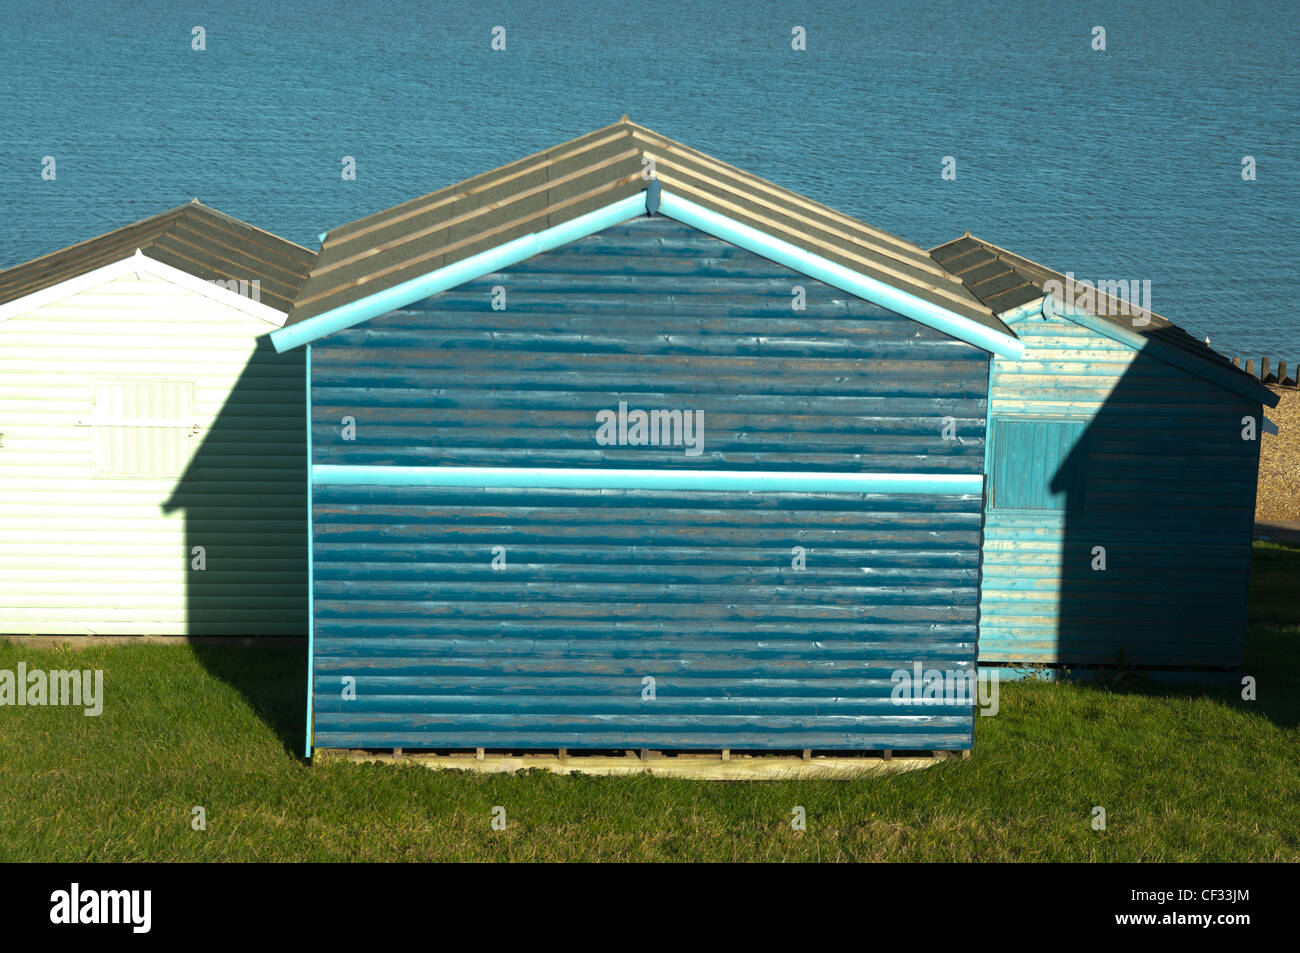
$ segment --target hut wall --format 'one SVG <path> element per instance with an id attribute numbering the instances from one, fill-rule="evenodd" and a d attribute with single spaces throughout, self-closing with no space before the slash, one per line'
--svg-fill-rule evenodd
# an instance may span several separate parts
<path id="1" fill-rule="evenodd" d="M 306 630 L 306 529 L 303 518 L 304 408 L 301 354 L 275 355 L 258 337 L 272 330 L 270 324 L 161 278 L 146 274 L 122 277 L 0 323 L 0 551 L 0 632 L 12 634 L 297 635 Z M 194 569 L 195 546 L 203 546 L 206 569 Z"/>
<path id="2" fill-rule="evenodd" d="M 967 748 L 972 740 L 971 708 L 893 705 L 891 674 L 902 668 L 970 671 L 975 659 L 981 494 L 471 489 L 319 484 L 313 488 L 314 744 L 322 747 L 675 748 Z M 982 474 L 988 354 L 682 225 L 656 217 L 614 228 L 311 344 L 312 462 L 319 466 L 518 466 Z M 704 441 L 698 456 L 679 446 L 602 446 L 596 441 L 597 413 L 623 401 L 629 409 L 703 411 Z M 805 289 L 806 310 L 792 309 L 794 286 Z M 346 679 L 355 679 L 356 700 L 342 697 Z"/>
<path id="3" fill-rule="evenodd" d="M 1246 617 L 1261 405 L 1060 317 L 1035 316 L 1013 326 L 1028 348 L 1019 362 L 994 358 L 991 374 L 988 502 L 984 529 L 980 663 L 1046 663 L 1232 666 L 1240 662 Z M 1255 418 L 1255 440 L 1244 440 L 1242 417 Z M 1097 568 L 1097 547 L 1104 549 L 1105 569 Z"/>

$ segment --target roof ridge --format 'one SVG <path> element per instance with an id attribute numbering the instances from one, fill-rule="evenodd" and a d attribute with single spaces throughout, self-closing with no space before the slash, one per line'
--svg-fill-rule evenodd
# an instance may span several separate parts
<path id="1" fill-rule="evenodd" d="M 1056 269 L 1017 254 L 1003 247 L 973 235 L 967 230 L 964 236 L 980 244 L 990 251 L 997 251 L 995 257 L 1001 258 L 1002 254 L 1026 263 L 1055 273 L 1060 274 Z"/>
<path id="2" fill-rule="evenodd" d="M 192 214 L 200 211 L 211 215 L 242 228 L 247 229 L 265 236 L 276 243 L 287 244 L 299 249 L 307 254 L 314 260 L 316 252 L 289 239 L 283 237 L 214 207 L 201 202 L 196 196 L 191 201 L 173 210 L 181 213 L 177 218 L 178 222 L 186 214 Z"/>
<path id="3" fill-rule="evenodd" d="M 1070 274 L 1020 255 L 994 243 L 972 235 L 968 232 L 966 236 L 994 255 L 995 259 L 1009 265 L 1030 283 L 1039 286 L 1040 282 L 1032 276 L 1021 274 L 1016 267 L 1017 262 L 1037 268 L 1063 278 L 1068 278 Z M 1182 330 L 1175 322 L 1151 310 L 1149 315 Z M 1113 297 L 1106 294 L 1107 299 Z"/>
<path id="4" fill-rule="evenodd" d="M 1093 309 L 1090 313 L 1097 318 L 1129 329 L 1149 341 L 1158 342 L 1219 367 L 1231 367 L 1230 359 L 1210 345 L 1193 336 L 1176 322 L 1147 308 L 1142 308 L 1149 318 L 1144 325 L 1130 325 L 1114 320 L 1118 315 L 1107 313 L 1107 309 Z M 935 246 L 931 253 L 968 239 L 976 244 L 978 248 L 1009 269 L 1016 277 L 1033 286 L 1034 290 L 1046 295 L 1045 281 L 1029 273 L 1026 269 L 1037 269 L 1057 279 L 1069 279 L 1072 273 L 1065 273 L 1020 255 L 994 243 L 972 235 L 968 231 L 963 237 Z M 1109 302 L 1122 300 L 1102 291 L 1089 281 L 1100 298 Z M 997 314 L 1004 314 L 1020 305 L 1012 304 L 1005 308 L 993 308 Z M 950 261 L 971 253 L 972 249 L 952 256 Z M 1015 289 L 1004 289 L 989 296 L 990 299 Z M 1248 377 L 1242 369 L 1236 368 L 1242 375 Z M 983 280 L 988 281 L 998 276 L 991 276 Z"/>
<path id="5" fill-rule="evenodd" d="M 626 113 L 613 123 L 331 229 L 323 237 L 320 253 L 295 301 L 287 326 L 348 305 L 523 236 L 550 229 L 616 201 L 624 202 L 649 188 L 648 158 L 655 159 L 654 176 L 671 195 L 919 298 L 1000 333 L 1011 332 L 969 288 L 917 244 L 635 122 Z"/>
<path id="6" fill-rule="evenodd" d="M 72 279 L 126 259 L 137 253 L 204 279 L 260 279 L 264 303 L 286 314 L 306 279 L 316 256 L 311 250 L 191 198 L 191 201 L 0 270 L 0 305 L 18 301 Z"/>
<path id="7" fill-rule="evenodd" d="M 417 203 L 424 202 L 439 194 L 460 186 L 466 186 L 497 173 L 503 173 L 508 169 L 532 161 L 546 158 L 548 154 L 564 147 L 572 146 L 603 133 L 618 131 L 625 124 L 621 121 L 597 129 L 562 143 L 555 144 L 461 180 L 455 181 L 412 198 L 334 227 L 326 232 L 327 239 L 346 240 L 365 232 L 360 226 L 382 219 L 387 222 L 392 214 L 401 209 L 411 210 Z M 627 125 L 636 125 L 629 121 Z M 335 237 L 342 231 L 342 236 Z M 409 214 L 419 214 L 413 211 Z"/>
<path id="8" fill-rule="evenodd" d="M 808 196 L 738 167 L 716 156 L 635 123 L 629 123 L 633 128 L 725 168 L 741 178 L 757 182 L 776 194 L 791 196 L 813 207 L 814 211 L 853 226 L 881 241 L 898 245 L 905 251 L 915 254 L 918 259 L 928 259 L 928 251 L 910 240 L 878 227 Z M 936 277 L 951 278 L 944 268 L 938 265 Z"/>

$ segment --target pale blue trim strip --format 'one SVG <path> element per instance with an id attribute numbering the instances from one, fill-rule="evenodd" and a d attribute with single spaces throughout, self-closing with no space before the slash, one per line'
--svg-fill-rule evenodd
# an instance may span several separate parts
<path id="1" fill-rule="evenodd" d="M 580 468 L 459 467 L 313 465 L 312 478 L 315 485 L 355 485 L 502 488 L 670 490 L 784 492 L 855 492 L 941 494 L 980 494 L 983 480 L 982 474 L 858 473 L 833 472 L 698 470 Z"/>
<path id="2" fill-rule="evenodd" d="M 889 285 L 859 273 L 666 191 L 661 192 L 659 213 L 700 230 L 869 301 L 985 350 L 1010 359 L 1018 359 L 1024 351 L 1023 342 Z"/>
<path id="3" fill-rule="evenodd" d="M 1001 320 L 1008 325 L 1023 318 L 1042 314 L 1045 297 L 1040 297 L 1002 313 L 998 315 Z"/>
<path id="4" fill-rule="evenodd" d="M 277 352 L 282 352 L 352 326 L 523 261 L 536 255 L 646 214 L 646 193 L 639 192 L 631 196 L 557 226 L 519 238 L 431 272 L 271 333 L 272 342 Z"/>
<path id="5" fill-rule="evenodd" d="M 305 746 L 305 756 L 311 758 L 313 751 L 314 680 L 314 555 L 313 480 L 310 475 L 307 484 L 307 552 L 308 574 L 308 654 L 307 677 L 307 704 Z M 309 344 L 304 355 L 306 390 L 306 427 L 307 431 L 306 454 L 309 470 L 312 465 L 312 439 L 311 348 Z"/>

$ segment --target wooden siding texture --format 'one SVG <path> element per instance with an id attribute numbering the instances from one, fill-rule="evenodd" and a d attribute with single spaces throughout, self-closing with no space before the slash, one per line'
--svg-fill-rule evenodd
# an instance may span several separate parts
<path id="1" fill-rule="evenodd" d="M 317 486 L 314 498 L 314 744 L 327 747 L 965 748 L 971 745 L 972 711 L 891 705 L 892 672 L 912 666 L 969 671 L 975 659 L 981 495 L 430 489 L 413 487 Z M 984 352 L 680 225 L 656 217 L 621 226 L 312 344 L 313 451 L 315 464 L 541 466 L 982 473 L 988 358 Z M 621 402 L 632 408 L 704 410 L 704 453 L 687 457 L 681 448 L 597 445 L 596 414 Z M 807 310 L 790 308 L 795 284 L 807 289 Z M 491 290 L 506 288 L 506 311 L 491 310 Z M 341 698 L 346 676 L 357 678 L 357 700 Z M 642 700 L 644 677 L 656 678 L 655 701 Z M 792 568 L 795 546 L 806 548 L 806 570 Z M 343 440 L 343 417 L 355 419 L 356 440 Z M 497 546 L 505 548 L 505 570 L 491 568 Z M 943 439 L 944 417 L 952 417 L 957 439 Z"/>
<path id="2" fill-rule="evenodd" d="M 1062 318 L 1032 317 L 1013 325 L 1028 348 L 1020 361 L 993 360 L 990 394 L 990 429 L 996 434 L 999 418 L 1081 421 L 1083 425 L 1069 475 L 1082 481 L 1059 511 L 1003 509 L 993 480 L 984 529 L 979 655 L 981 663 L 1043 663 L 1180 665 L 1230 666 L 1240 663 L 1247 606 L 1253 512 L 1259 442 L 1242 440 L 1243 416 L 1259 417 L 1260 405 Z M 1003 459 L 1007 449 L 992 440 L 990 470 L 1029 468 L 1034 462 Z M 1106 570 L 1092 569 L 1096 546 L 1105 548 Z M 1040 477 L 1064 479 L 1060 470 Z"/>
<path id="3" fill-rule="evenodd" d="M 300 635 L 306 631 L 306 528 L 304 524 L 303 362 L 301 354 L 275 355 L 264 337 L 271 325 L 159 277 L 124 277 L 0 323 L 0 494 L 4 507 L 0 539 L 0 634 Z M 96 436 L 104 450 L 103 429 L 94 423 L 96 385 L 160 381 L 188 383 L 193 402 L 185 406 L 199 430 L 167 437 L 156 428 L 110 428 L 114 455 L 139 461 L 142 476 L 95 476 Z M 206 570 L 191 570 L 191 550 L 200 544 L 206 551 Z M 182 461 L 172 457 L 181 439 Z"/>

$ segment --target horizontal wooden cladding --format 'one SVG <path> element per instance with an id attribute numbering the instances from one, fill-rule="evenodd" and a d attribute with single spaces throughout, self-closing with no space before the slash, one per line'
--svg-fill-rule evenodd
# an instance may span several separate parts
<path id="1" fill-rule="evenodd" d="M 674 402 L 670 407 L 705 407 L 711 398 L 735 398 L 739 393 L 754 398 L 785 398 L 793 409 L 804 399 L 818 397 L 969 400 L 954 416 L 967 418 L 983 416 L 984 387 L 971 381 L 935 379 L 924 389 L 918 387 L 916 376 L 883 373 L 870 379 L 864 372 L 825 377 L 810 373 L 799 379 L 762 378 L 737 366 L 731 374 L 718 373 L 693 379 L 638 376 L 634 373 L 554 372 L 538 380 L 521 382 L 518 375 L 494 372 L 487 361 L 479 371 L 446 372 L 394 369 L 383 372 L 360 368 L 313 386 L 314 397 L 324 388 L 346 386 L 371 391 L 410 391 L 425 388 L 432 410 L 450 404 L 480 402 L 486 392 L 497 395 L 501 407 L 518 406 L 522 401 L 542 409 L 552 402 L 572 400 L 575 394 L 584 393 L 585 400 L 575 402 L 594 413 L 620 398 L 644 402 L 630 405 L 644 409 L 648 394 L 660 393 Z M 372 407 L 362 402 L 348 409 L 364 412 Z M 383 395 L 375 394 L 376 406 L 382 406 Z"/>
<path id="2" fill-rule="evenodd" d="M 342 455 L 348 464 L 378 466 L 500 466 L 670 468 L 674 467 L 822 472 L 907 473 L 919 470 L 940 474 L 977 474 L 980 458 L 956 446 L 950 454 L 943 456 L 915 452 L 905 457 L 898 453 L 865 454 L 848 452 L 811 454 L 773 449 L 755 451 L 752 439 L 743 445 L 743 449 L 714 449 L 706 434 L 704 452 L 699 456 L 685 456 L 680 448 L 650 447 L 600 447 L 578 450 L 556 447 L 500 446 L 495 449 L 476 447 L 462 448 L 451 446 L 404 448 L 371 447 L 338 455 L 322 452 L 315 454 L 318 463 L 335 463 Z"/>
<path id="3" fill-rule="evenodd" d="M 439 619 L 399 618 L 381 620 L 335 618 L 324 621 L 317 637 L 323 655 L 334 659 L 355 658 L 363 669 L 365 660 L 401 659 L 401 665 L 427 663 L 459 670 L 472 650 L 482 657 L 493 653 L 507 658 L 503 664 L 521 669 L 545 664 L 519 650 L 550 643 L 563 650 L 565 645 L 582 643 L 595 652 L 606 652 L 635 641 L 647 654 L 664 653 L 675 657 L 695 651 L 730 654 L 732 645 L 746 646 L 746 656 L 756 658 L 770 654 L 793 658 L 808 650 L 826 658 L 856 659 L 862 665 L 891 671 L 912 656 L 923 642 L 927 661 L 966 665 L 977 634 L 973 621 L 939 623 L 910 621 L 874 622 L 869 657 L 864 657 L 861 625 L 850 621 L 823 620 L 792 628 L 788 623 L 773 619 L 717 621 L 684 632 L 674 625 L 650 619 L 608 620 L 603 619 L 575 620 L 542 616 L 530 618 Z"/>
<path id="4" fill-rule="evenodd" d="M 766 709 L 762 720 L 770 725 L 782 717 L 805 719 L 804 728 L 823 727 L 839 718 L 852 718 L 854 727 L 862 727 L 867 718 L 905 731 L 909 726 L 908 716 L 899 716 L 899 706 L 889 699 L 889 681 L 859 686 L 866 694 L 859 698 L 834 690 L 793 698 L 781 693 L 806 687 L 768 679 L 762 690 L 751 688 L 747 694 L 737 695 L 734 680 L 723 680 L 716 696 L 692 686 L 673 695 L 670 691 L 678 688 L 668 680 L 663 697 L 652 703 L 640 700 L 640 678 L 633 676 L 601 682 L 575 678 L 570 694 L 557 690 L 557 686 L 545 685 L 546 693 L 518 696 L 508 695 L 494 700 L 492 714 L 483 713 L 482 696 L 497 686 L 478 682 L 470 686 L 453 684 L 442 690 L 432 687 L 414 694 L 405 694 L 409 686 L 388 678 L 357 682 L 362 692 L 356 700 L 342 700 L 337 693 L 321 693 L 316 713 L 318 727 L 334 711 L 343 716 L 344 724 L 354 724 L 370 715 L 377 719 L 390 718 L 400 725 L 403 715 L 415 723 L 436 724 L 438 716 L 427 716 L 428 708 L 436 706 L 442 717 L 455 717 L 463 731 L 476 721 L 484 724 L 517 716 L 527 717 L 535 725 L 541 717 L 588 716 L 593 725 L 614 716 L 644 720 L 646 725 L 663 729 L 673 718 L 745 717 L 756 723 L 752 710 L 757 702 Z M 964 728 L 970 702 L 953 702 L 948 712 L 951 728 Z M 592 689 L 605 693 L 601 719 L 590 716 Z M 946 706 L 933 705 L 928 711 L 931 716 Z M 363 694 L 368 688 L 376 694 Z"/>
<path id="5" fill-rule="evenodd" d="M 661 219 L 642 219 L 538 256 L 506 271 L 333 335 L 313 344 L 313 444 L 317 464 L 399 465 L 682 466 L 899 472 L 981 472 L 988 357 L 984 352 L 687 227 Z M 597 442 L 598 412 L 617 411 L 622 401 L 628 410 L 703 412 L 702 454 L 686 457 L 683 446 L 607 446 Z M 805 311 L 791 310 L 791 290 L 798 284 L 805 292 Z M 492 310 L 492 291 L 499 286 L 507 291 L 506 310 Z M 355 440 L 343 440 L 343 418 L 355 420 Z"/>
<path id="6" fill-rule="evenodd" d="M 753 747 L 941 748 L 970 746 L 971 712 L 894 706 L 890 674 L 919 660 L 948 671 L 974 664 L 982 498 L 977 495 L 791 492 L 494 489 L 321 485 L 314 488 L 315 744 L 322 746 Z M 648 220 L 608 231 L 313 344 L 313 464 L 661 468 L 980 474 L 988 358 L 983 352 L 672 222 Z M 703 453 L 688 458 L 681 447 L 599 445 L 596 414 L 622 402 L 630 409 L 703 411 Z M 349 708 L 336 691 L 343 674 L 356 676 L 360 703 Z M 655 676 L 662 706 L 640 700 L 644 676 Z M 790 310 L 793 286 L 805 288 L 807 311 Z M 506 311 L 491 310 L 495 286 L 506 288 Z M 342 440 L 345 415 L 356 422 L 355 441 Z"/>
<path id="7" fill-rule="evenodd" d="M 797 392 L 799 379 L 804 376 L 839 383 L 860 376 L 863 385 L 880 381 L 892 384 L 896 392 L 914 395 L 927 392 L 917 386 L 918 378 L 924 371 L 949 379 L 975 374 L 981 365 L 926 358 L 923 346 L 916 348 L 911 360 L 884 360 L 864 351 L 863 347 L 839 346 L 839 355 L 801 345 L 783 350 L 766 341 L 751 354 L 705 354 L 727 348 L 727 342 L 697 341 L 691 354 L 667 340 L 642 340 L 634 353 L 598 353 L 599 343 L 589 341 L 572 348 L 553 347 L 548 337 L 538 336 L 530 343 L 505 341 L 484 333 L 481 337 L 486 355 L 466 349 L 351 349 L 345 352 L 337 347 L 323 349 L 319 365 L 323 385 L 342 379 L 387 381 L 414 373 L 455 381 L 460 374 L 473 373 L 477 359 L 487 365 L 482 368 L 485 386 L 505 386 L 512 382 L 522 389 L 546 389 L 552 374 L 585 376 L 613 381 L 633 375 L 643 379 L 707 377 L 743 379 L 746 375 L 778 373 Z M 343 373 L 333 368 L 341 363 Z M 521 350 L 509 349 L 512 342 Z"/>
<path id="8" fill-rule="evenodd" d="M 1114 664 L 1121 659 L 1136 665 L 1239 665 L 1244 637 L 1250 553 L 1249 524 L 1234 510 L 1201 511 L 1191 520 L 1181 509 L 1198 505 L 1193 497 L 1172 501 L 1155 494 L 1126 510 L 1113 506 L 1104 513 L 1093 507 L 1074 519 L 1026 514 L 990 513 L 985 522 L 980 607 L 980 663 L 1006 662 Z M 1105 547 L 1106 569 L 1094 569 L 1095 546 Z"/>
<path id="9" fill-rule="evenodd" d="M 724 333 L 707 330 L 704 318 L 658 323 L 653 336 L 641 331 L 611 329 L 609 320 L 566 318 L 539 312 L 512 316 L 508 329 L 503 321 L 485 329 L 480 313 L 470 312 L 442 312 L 398 328 L 361 326 L 338 333 L 338 342 L 353 345 L 349 352 L 323 350 L 320 366 L 328 376 L 332 365 L 343 363 L 351 366 L 460 367 L 469 352 L 497 352 L 507 367 L 534 368 L 571 357 L 586 359 L 598 370 L 636 359 L 670 367 L 682 357 L 698 358 L 699 364 L 724 370 L 740 361 L 779 357 L 790 361 L 792 370 L 861 370 L 857 365 L 838 366 L 834 359 L 850 362 L 872 359 L 882 373 L 907 374 L 923 363 L 981 360 L 960 342 L 939 340 L 919 341 L 845 319 L 827 319 L 819 323 L 785 321 L 775 318 L 750 324 L 747 331 L 733 323 Z M 478 329 L 456 327 L 477 318 Z"/>
<path id="10" fill-rule="evenodd" d="M 1121 658 L 1136 665 L 1240 665 L 1246 617 L 1258 443 L 1242 439 L 1242 416 L 1258 416 L 1259 406 L 1188 373 L 1061 318 L 1016 322 L 1017 333 L 1027 345 L 1024 361 L 993 361 L 990 418 L 1079 420 L 1083 435 L 1072 451 L 1086 474 L 1065 512 L 989 511 L 984 528 L 979 652 L 981 663 L 1116 664 Z M 1094 569 L 1094 547 L 1105 547 L 1106 569 Z"/>
<path id="11" fill-rule="evenodd" d="M 706 420 L 724 432 L 781 434 L 788 441 L 791 431 L 821 435 L 821 439 L 854 438 L 860 442 L 864 435 L 904 437 L 930 437 L 936 429 L 934 411 L 919 415 L 893 416 L 856 413 L 836 402 L 822 413 L 765 413 L 723 394 L 719 400 L 702 400 Z M 594 414 L 585 409 L 537 405 L 562 402 L 540 397 L 534 402 L 520 401 L 521 407 L 459 407 L 455 416 L 438 422 L 451 432 L 482 440 L 484 433 L 508 432 L 509 427 L 582 431 L 588 441 L 597 424 Z M 430 416 L 440 410 L 452 410 L 424 405 L 411 407 L 384 407 L 381 424 L 360 423 L 372 432 L 365 435 L 376 442 L 410 440 L 403 428 L 428 426 Z M 345 402 L 319 402 L 320 416 L 326 420 L 314 437 L 330 436 L 339 425 L 329 422 L 331 416 L 355 413 L 355 406 Z M 980 435 L 984 428 L 983 416 L 965 417 L 943 414 L 951 419 L 956 436 Z M 249 433 L 251 439 L 274 440 L 285 432 L 268 431 L 265 436 Z M 645 395 L 622 395 L 620 399 L 634 409 L 628 396 L 645 403 Z M 651 399 L 667 401 L 676 399 L 664 393 Z M 583 399 L 572 394 L 575 404 Z M 859 407 L 858 411 L 869 411 L 870 407 Z"/>
<path id="12" fill-rule="evenodd" d="M 358 680 L 359 696 L 355 701 L 322 692 L 319 711 L 392 712 L 423 713 L 431 703 L 448 712 L 471 713 L 482 711 L 481 696 L 486 693 L 500 694 L 493 707 L 500 713 L 536 711 L 540 702 L 553 712 L 583 713 L 591 709 L 590 693 L 594 688 L 606 695 L 607 710 L 630 714 L 644 713 L 650 706 L 640 699 L 640 670 L 623 675 L 569 674 L 537 678 L 524 693 L 514 674 L 464 678 L 450 673 L 373 675 L 350 660 L 318 666 L 317 672 L 326 683 L 351 672 Z M 874 679 L 852 676 L 793 679 L 777 677 L 742 678 L 729 671 L 716 678 L 698 677 L 676 681 L 666 674 L 665 686 L 672 689 L 652 707 L 663 714 L 748 714 L 753 701 L 761 699 L 772 711 L 793 714 L 872 714 L 898 717 L 899 707 L 888 697 L 893 686 L 888 669 Z M 962 715 L 959 702 L 952 703 L 954 711 Z"/>
<path id="13" fill-rule="evenodd" d="M 673 586 L 672 598 L 689 598 L 694 587 L 745 585 L 798 593 L 823 587 L 829 589 L 822 601 L 853 601 L 868 593 L 895 593 L 894 581 L 912 583 L 917 575 L 913 567 L 872 564 L 819 568 L 813 572 L 789 568 L 789 559 L 775 565 L 769 552 L 765 564 L 717 565 L 699 561 L 693 563 L 657 565 L 652 561 L 591 565 L 551 563 L 541 558 L 511 564 L 515 574 L 530 580 L 526 585 L 536 588 L 537 581 L 572 584 L 564 594 L 616 582 L 628 585 L 630 592 L 642 587 Z M 489 569 L 482 550 L 469 557 L 478 561 L 397 562 L 386 560 L 340 566 L 319 565 L 315 574 L 322 592 L 331 588 L 341 592 L 360 591 L 373 586 L 387 597 L 399 597 L 403 591 L 423 594 L 445 583 L 467 583 L 498 592 L 518 591 L 500 583 L 501 574 Z M 935 593 L 948 593 L 944 586 L 965 585 L 976 579 L 976 567 L 925 570 L 931 586 L 917 591 L 916 598 L 924 599 Z M 969 598 L 969 593 L 959 593 L 956 598 Z"/>
<path id="14" fill-rule="evenodd" d="M 0 458 L 0 633 L 248 636 L 305 634 L 308 622 L 305 391 L 302 352 L 276 356 L 265 338 L 266 322 L 155 275 L 125 276 L 0 323 L 0 429 L 5 433 Z M 96 382 L 190 381 L 194 398 L 186 410 L 185 466 L 157 468 L 158 448 L 141 441 L 134 447 L 146 476 L 96 476 L 97 431 Z M 204 547 L 205 569 L 192 568 L 196 546 Z"/>
<path id="15" fill-rule="evenodd" d="M 743 539 L 744 532 L 765 546 L 771 539 L 798 541 L 811 532 L 821 532 L 841 546 L 853 543 L 868 549 L 886 549 L 907 540 L 939 552 L 962 549 L 980 534 L 979 496 L 832 493 L 753 493 L 628 490 L 465 489 L 445 490 L 423 487 L 318 486 L 313 493 L 317 543 L 375 540 L 393 542 L 406 536 L 413 542 L 470 541 L 497 528 L 557 543 L 599 545 L 601 531 L 622 542 L 621 530 L 641 531 L 652 541 L 697 538 L 713 546 L 725 539 Z M 728 530 L 737 532 L 726 536 L 710 537 Z"/>
<path id="16" fill-rule="evenodd" d="M 771 393 L 712 393 L 700 395 L 700 408 L 712 413 L 736 416 L 747 413 L 769 416 L 814 416 L 825 419 L 830 430 L 841 426 L 836 417 L 863 418 L 864 426 L 879 425 L 892 419 L 954 417 L 960 434 L 967 425 L 982 421 L 983 400 L 973 404 L 981 413 L 971 418 L 962 415 L 971 411 L 972 404 L 963 397 L 900 397 L 876 395 L 797 395 L 775 391 Z M 412 412 L 454 407 L 468 414 L 551 412 L 585 412 L 592 399 L 584 392 L 494 392 L 454 393 L 440 387 L 371 387 L 352 385 L 313 386 L 313 403 L 327 421 L 334 413 L 363 404 L 384 409 L 394 422 L 401 422 Z M 609 396 L 615 400 L 636 397 L 643 406 L 680 400 L 676 394 L 666 390 L 640 389 L 634 391 L 617 390 Z"/>
<path id="17" fill-rule="evenodd" d="M 1073 639 L 1063 639 L 1053 633 L 1041 633 L 1038 638 L 1017 634 L 1005 637 L 999 628 L 983 631 L 981 638 L 980 661 L 981 666 L 1016 665 L 1059 665 L 1064 657 L 1069 665 L 1116 666 L 1119 658 L 1110 643 L 1099 643 L 1086 635 Z M 1147 666 L 1204 666 L 1229 667 L 1241 665 L 1241 647 L 1234 649 L 1221 646 L 1202 647 L 1192 644 L 1171 644 L 1163 639 L 1141 644 L 1139 631 L 1127 631 L 1114 640 L 1134 648 L 1134 654 L 1125 656 L 1127 664 Z"/>
<path id="18" fill-rule="evenodd" d="M 362 748 L 442 748 L 475 747 L 522 749 L 566 748 L 611 749 L 629 747 L 628 737 L 643 741 L 638 747 L 652 749 L 705 750 L 723 748 L 742 750 L 778 750 L 808 748 L 834 750 L 964 750 L 972 747 L 973 735 L 970 719 L 918 719 L 912 731 L 902 731 L 877 719 L 816 717 L 792 719 L 682 716 L 662 728 L 657 719 L 638 727 L 610 727 L 608 717 L 541 718 L 526 716 L 469 719 L 459 716 L 416 720 L 326 713 L 317 716 L 313 738 L 317 747 Z M 460 740 L 468 736 L 478 739 L 479 745 L 464 745 Z M 862 737 L 870 737 L 872 745 L 862 746 Z M 518 742 L 522 736 L 531 740 L 527 745 Z M 630 725 L 635 718 L 622 719 Z"/>
<path id="19" fill-rule="evenodd" d="M 744 683 L 764 680 L 781 683 L 787 690 L 805 684 L 811 697 L 831 692 L 878 701 L 883 687 L 892 688 L 893 673 L 917 664 L 955 671 L 969 671 L 971 642 L 918 646 L 915 640 L 886 645 L 846 639 L 841 645 L 786 635 L 779 638 L 729 637 L 661 634 L 641 637 L 623 633 L 605 638 L 433 637 L 419 639 L 417 655 L 410 640 L 357 641 L 321 635 L 316 669 L 318 673 L 350 673 L 385 689 L 400 686 L 404 695 L 428 695 L 492 685 L 503 695 L 525 696 L 551 693 L 559 683 L 570 689 L 582 687 L 583 681 L 649 674 L 676 675 L 686 695 L 717 691 L 730 694 Z"/>
<path id="20" fill-rule="evenodd" d="M 417 487 L 322 486 L 313 506 L 315 578 L 315 744 L 392 747 L 816 747 L 937 749 L 970 747 L 973 718 L 970 706 L 895 705 L 892 674 L 913 664 L 955 673 L 971 670 L 975 651 L 981 498 L 961 495 L 740 493 L 668 491 L 446 490 Z M 342 677 L 356 678 L 357 703 L 341 699 Z M 644 677 L 656 679 L 656 701 L 641 700 Z M 794 546 L 802 546 L 803 570 L 794 568 Z M 503 552 L 504 570 L 491 564 Z"/>

